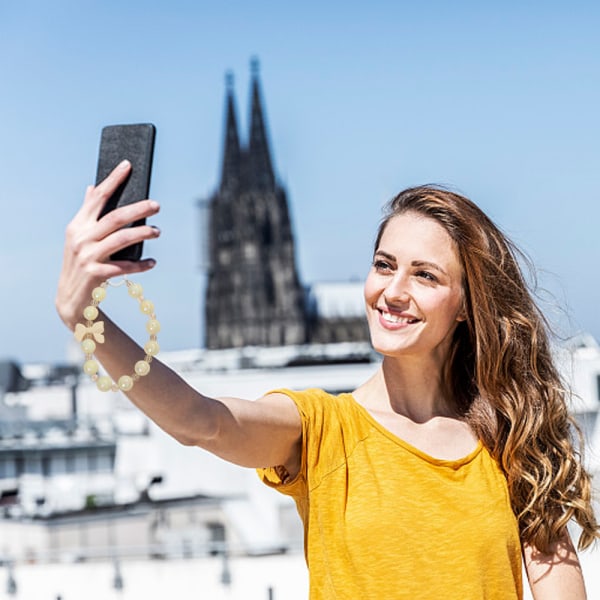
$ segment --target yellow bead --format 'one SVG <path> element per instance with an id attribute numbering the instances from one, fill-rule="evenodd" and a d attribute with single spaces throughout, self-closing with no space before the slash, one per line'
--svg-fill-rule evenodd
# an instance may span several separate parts
<path id="1" fill-rule="evenodd" d="M 100 313 L 97 305 L 106 298 L 108 281 L 92 290 L 92 303 L 84 308 L 83 314 L 88 323 L 85 331 L 78 324 L 77 338 L 86 337 L 81 341 L 81 346 L 86 355 L 86 360 L 83 366 L 83 370 L 97 386 L 98 390 L 105 392 L 110 391 L 121 391 L 126 392 L 130 391 L 138 380 L 150 372 L 152 359 L 159 351 L 159 345 L 156 339 L 156 335 L 161 329 L 161 325 L 154 313 L 154 305 L 152 301 L 144 298 L 142 285 L 134 283 L 127 282 L 128 292 L 130 296 L 138 300 L 141 312 L 149 317 L 146 325 L 146 329 L 150 336 L 144 347 L 145 355 L 144 359 L 136 362 L 134 366 L 134 373 L 130 375 L 122 375 L 115 383 L 109 375 L 99 375 L 99 363 L 91 357 L 96 352 L 96 341 L 93 336 L 101 337 L 103 323 L 99 322 L 94 323 Z"/>
<path id="2" fill-rule="evenodd" d="M 139 375 L 139 376 L 143 376 L 147 375 L 150 371 L 150 364 L 143 360 L 139 360 L 141 361 L 136 362 L 134 368 L 135 373 Z"/>
<path id="3" fill-rule="evenodd" d="M 134 384 L 133 380 L 130 376 L 126 375 L 122 375 L 118 380 L 118 385 L 119 389 L 123 391 L 127 391 L 131 390 Z"/>
<path id="4" fill-rule="evenodd" d="M 138 298 L 142 296 L 143 292 L 143 289 L 141 285 L 136 283 L 132 283 L 128 288 L 128 292 L 130 296 L 134 298 Z"/>
<path id="5" fill-rule="evenodd" d="M 86 320 L 91 321 L 95 320 L 98 316 L 99 312 L 96 306 L 90 305 L 85 308 L 83 312 L 83 316 L 84 316 Z"/>
<path id="6" fill-rule="evenodd" d="M 100 302 L 105 299 L 106 295 L 106 289 L 102 287 L 98 287 L 93 289 L 92 294 L 92 298 L 98 302 Z"/>
<path id="7" fill-rule="evenodd" d="M 97 361 L 90 359 L 85 362 L 83 366 L 83 370 L 85 374 L 91 376 L 97 373 L 99 369 L 99 365 L 98 365 Z"/>
<path id="8" fill-rule="evenodd" d="M 154 305 L 152 301 L 148 300 L 143 300 L 140 304 L 140 308 L 141 312 L 145 314 L 150 315 L 154 312 Z"/>
<path id="9" fill-rule="evenodd" d="M 83 351 L 86 355 L 92 354 L 95 352 L 96 348 L 96 344 L 94 340 L 87 338 L 89 339 L 84 339 L 81 343 L 81 347 Z"/>
<path id="10" fill-rule="evenodd" d="M 155 356 L 159 351 L 159 346 L 158 342 L 154 340 L 150 340 L 145 344 L 144 349 L 147 355 L 151 356 Z"/>
<path id="11" fill-rule="evenodd" d="M 105 392 L 111 390 L 112 386 L 112 381 L 110 377 L 105 375 L 106 376 L 102 376 L 97 379 L 96 383 L 98 390 Z"/>
<path id="12" fill-rule="evenodd" d="M 147 323 L 146 325 L 146 329 L 149 334 L 153 335 L 157 334 L 160 330 L 160 322 L 156 319 L 150 319 Z"/>

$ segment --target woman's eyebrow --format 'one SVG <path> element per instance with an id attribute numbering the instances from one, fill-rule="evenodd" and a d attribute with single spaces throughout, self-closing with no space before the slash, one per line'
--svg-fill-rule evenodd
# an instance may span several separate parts
<path id="1" fill-rule="evenodd" d="M 418 260 L 420 261 L 412 261 L 411 265 L 414 267 L 425 267 L 433 269 L 438 271 L 444 275 L 448 276 L 447 275 L 446 271 L 441 267 L 437 264 L 429 261 L 424 261 Z"/>
<path id="2" fill-rule="evenodd" d="M 391 261 L 396 261 L 396 257 L 384 251 L 378 249 L 375 253 L 375 256 L 381 256 Z"/>

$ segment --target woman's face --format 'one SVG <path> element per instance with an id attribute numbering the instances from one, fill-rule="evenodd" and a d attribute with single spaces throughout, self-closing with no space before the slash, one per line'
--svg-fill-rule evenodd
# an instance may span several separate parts
<path id="1" fill-rule="evenodd" d="M 464 320 L 463 301 L 462 270 L 454 243 L 443 227 L 434 220 L 414 212 L 408 212 L 391 218 L 387 224 L 375 253 L 373 263 L 365 284 L 365 296 L 367 316 L 374 349 L 385 356 L 436 356 L 440 361 L 446 358 L 454 330 L 459 321 Z"/>

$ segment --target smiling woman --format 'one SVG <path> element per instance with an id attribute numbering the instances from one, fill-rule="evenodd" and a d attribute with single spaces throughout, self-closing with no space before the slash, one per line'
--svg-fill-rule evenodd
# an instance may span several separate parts
<path id="1" fill-rule="evenodd" d="M 419 360 L 423 360 L 426 355 L 436 363 L 436 368 L 440 369 L 447 355 L 455 327 L 464 317 L 462 275 L 462 270 L 455 244 L 441 225 L 429 218 L 425 218 L 413 211 L 390 218 L 381 236 L 376 250 L 372 268 L 365 283 L 365 297 L 372 342 L 375 349 L 386 356 L 417 355 Z"/>
<path id="2" fill-rule="evenodd" d="M 365 283 L 366 310 L 373 346 L 384 356 L 379 371 L 353 392 L 334 396 L 321 390 L 275 390 L 254 401 L 203 396 L 159 360 L 152 361 L 152 370 L 125 393 L 131 401 L 182 444 L 198 446 L 236 464 L 256 468 L 265 483 L 294 498 L 304 525 L 311 600 L 400 599 L 520 600 L 523 596 L 521 576 L 523 557 L 535 600 L 586 597 L 578 559 L 566 527 L 573 518 L 581 526 L 580 548 L 588 547 L 599 532 L 591 506 L 590 479 L 570 438 L 575 430 L 566 408 L 566 394 L 552 360 L 544 320 L 524 282 L 512 246 L 493 223 L 468 199 L 440 188 L 422 187 L 403 191 L 392 202 L 378 233 L 372 267 Z M 122 167 L 88 190 L 83 206 L 69 225 L 56 303 L 60 317 L 73 330 L 94 289 L 104 279 L 153 269 L 154 261 L 108 261 L 108 257 L 121 247 L 161 234 L 146 225 L 128 228 L 126 238 L 118 235 L 123 225 L 157 214 L 158 203 L 145 201 L 116 210 L 98 219 L 103 204 L 128 174 Z M 113 379 L 138 358 L 142 350 L 102 314 L 111 351 L 100 344 L 95 353 Z"/>
<path id="3" fill-rule="evenodd" d="M 577 430 L 566 409 L 567 394 L 552 359 L 545 321 L 527 288 L 517 262 L 518 251 L 478 207 L 464 197 L 434 186 L 405 190 L 392 201 L 377 236 L 374 265 L 366 284 L 367 307 L 374 344 L 394 325 L 395 315 L 416 317 L 404 327 L 411 333 L 396 341 L 400 355 L 417 346 L 419 336 L 432 342 L 423 349 L 436 359 L 435 371 L 441 375 L 439 393 L 485 444 L 506 475 L 513 509 L 518 519 L 522 540 L 544 555 L 567 537 L 566 524 L 574 517 L 582 527 L 580 547 L 587 547 L 599 533 L 590 502 L 590 478 L 580 465 L 579 454 L 570 441 Z M 427 337 L 426 329 L 437 330 L 447 334 Z M 402 368 L 408 363 L 403 357 Z"/>

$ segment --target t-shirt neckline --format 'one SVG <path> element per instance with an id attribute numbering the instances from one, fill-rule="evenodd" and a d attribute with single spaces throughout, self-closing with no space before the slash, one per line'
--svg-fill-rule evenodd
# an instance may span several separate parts
<path id="1" fill-rule="evenodd" d="M 466 455 L 457 459 L 444 459 L 435 457 L 418 448 L 392 432 L 383 425 L 361 404 L 354 397 L 352 393 L 347 393 L 347 395 L 361 416 L 365 419 L 381 433 L 398 445 L 427 462 L 436 466 L 443 466 L 457 468 L 467 464 L 473 461 L 483 448 L 483 442 L 479 439 L 475 448 Z"/>

